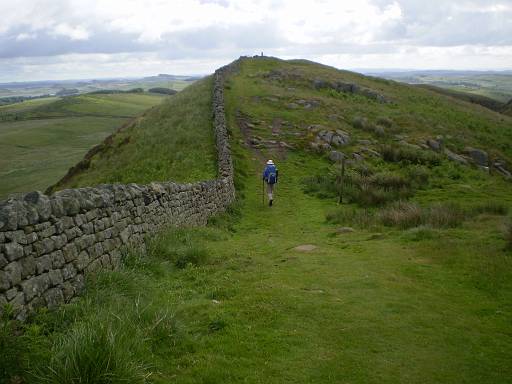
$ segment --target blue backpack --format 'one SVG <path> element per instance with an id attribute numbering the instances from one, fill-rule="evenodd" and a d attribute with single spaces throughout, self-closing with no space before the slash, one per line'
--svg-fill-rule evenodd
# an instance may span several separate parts
<path id="1" fill-rule="evenodd" d="M 267 183 L 270 184 L 275 184 L 277 180 L 276 174 L 275 171 L 271 171 L 268 175 L 267 179 Z"/>

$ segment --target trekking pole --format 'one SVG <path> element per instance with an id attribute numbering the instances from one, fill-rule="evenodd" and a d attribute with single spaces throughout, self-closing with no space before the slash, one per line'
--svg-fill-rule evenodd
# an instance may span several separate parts
<path id="1" fill-rule="evenodd" d="M 262 205 L 265 205 L 265 201 L 264 197 L 265 191 L 265 182 L 266 181 L 262 180 Z"/>

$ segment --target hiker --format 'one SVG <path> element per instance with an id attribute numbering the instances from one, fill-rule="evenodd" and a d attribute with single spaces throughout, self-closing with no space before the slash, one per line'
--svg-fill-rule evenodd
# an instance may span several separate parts
<path id="1" fill-rule="evenodd" d="M 273 161 L 274 160 L 268 160 L 265 168 L 263 172 L 263 179 L 264 183 L 268 186 L 266 188 L 268 196 L 269 202 L 269 206 L 272 206 L 273 200 L 273 196 L 274 186 L 278 180 L 278 171 Z"/>

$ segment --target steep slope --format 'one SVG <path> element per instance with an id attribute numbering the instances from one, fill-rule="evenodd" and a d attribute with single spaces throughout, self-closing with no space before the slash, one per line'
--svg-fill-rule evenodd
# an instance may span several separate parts
<path id="1" fill-rule="evenodd" d="M 213 133 L 211 127 L 211 101 L 212 79 L 210 77 L 197 82 L 167 100 L 160 106 L 148 112 L 143 116 L 120 130 L 101 145 L 94 149 L 55 186 L 52 190 L 74 187 L 89 186 L 105 183 L 148 183 L 152 181 L 163 181 L 171 179 L 178 181 L 195 181 L 215 177 L 216 164 Z"/>
<path id="2" fill-rule="evenodd" d="M 510 116 L 512 116 L 512 98 L 508 103 L 504 105 L 502 110 L 501 112 Z"/>

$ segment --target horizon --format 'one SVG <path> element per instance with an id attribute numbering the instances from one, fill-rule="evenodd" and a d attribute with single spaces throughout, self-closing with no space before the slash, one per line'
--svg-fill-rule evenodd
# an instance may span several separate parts
<path id="1" fill-rule="evenodd" d="M 174 73 L 170 72 L 150 73 L 138 75 L 111 76 L 99 77 L 80 77 L 58 78 L 43 78 L 35 80 L 23 80 L 5 81 L 0 78 L 0 86 L 16 84 L 55 82 L 96 81 L 123 80 L 136 80 L 148 77 L 155 77 L 159 75 L 164 75 L 182 77 L 204 77 L 212 74 L 214 71 L 206 73 Z M 341 68 L 332 66 L 339 70 L 344 70 L 359 73 L 364 75 L 371 74 L 383 74 L 425 72 L 440 72 L 467 73 L 484 74 L 491 73 L 512 75 L 512 68 L 498 69 L 482 69 L 438 68 Z M 320 64 L 330 65 L 324 63 L 318 62 Z M 301 58 L 295 58 L 296 61 Z M 286 59 L 290 61 L 295 59 Z"/>
<path id="2" fill-rule="evenodd" d="M 449 3 L 439 0 L 426 4 L 418 0 L 373 0 L 351 1 L 324 0 L 315 3 L 303 0 L 214 0 L 166 1 L 149 0 L 145 2 L 108 0 L 22 0 L 20 4 L 0 2 L 0 13 L 4 16 L 0 31 L 0 83 L 13 82 L 124 77 L 141 77 L 164 72 L 178 75 L 208 73 L 242 55 L 258 55 L 263 51 L 265 55 L 284 58 L 298 57 L 343 69 L 353 70 L 362 68 L 370 70 L 406 68 L 412 70 L 452 70 L 495 71 L 512 70 L 512 2 L 503 0 L 461 0 Z"/>

